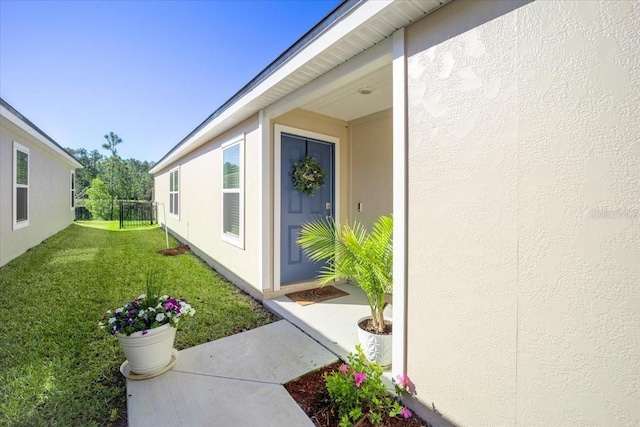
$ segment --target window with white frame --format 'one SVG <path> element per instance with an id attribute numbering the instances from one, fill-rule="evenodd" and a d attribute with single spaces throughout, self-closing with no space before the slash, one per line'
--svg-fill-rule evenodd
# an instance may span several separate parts
<path id="1" fill-rule="evenodd" d="M 243 195 L 244 181 L 243 177 L 244 173 L 244 136 L 227 144 L 222 147 L 223 153 L 222 220 L 222 236 L 224 240 L 237 246 L 243 248 L 244 242 L 243 238 L 244 230 L 244 206 Z"/>
<path id="2" fill-rule="evenodd" d="M 29 225 L 29 149 L 14 141 L 13 150 L 13 230 L 18 229 Z"/>
<path id="3" fill-rule="evenodd" d="M 70 206 L 71 210 L 75 210 L 75 172 L 71 170 L 70 179 Z"/>
<path id="4" fill-rule="evenodd" d="M 170 201 L 170 214 L 175 216 L 179 216 L 179 168 L 170 171 L 170 189 L 169 193 Z"/>

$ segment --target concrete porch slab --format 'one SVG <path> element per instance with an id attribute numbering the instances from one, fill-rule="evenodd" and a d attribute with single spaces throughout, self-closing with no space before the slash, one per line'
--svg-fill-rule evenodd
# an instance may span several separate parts
<path id="1" fill-rule="evenodd" d="M 141 381 L 127 381 L 128 422 L 130 427 L 161 425 L 173 426 L 238 425 L 282 426 L 287 425 L 306 426 L 314 425 L 285 390 L 283 384 L 337 360 L 336 356 L 287 321 L 282 320 L 265 326 L 181 351 L 178 361 L 171 371 L 152 379 Z"/>
<path id="2" fill-rule="evenodd" d="M 282 317 L 302 329 L 314 339 L 344 360 L 350 352 L 354 352 L 358 341 L 356 324 L 358 319 L 370 315 L 370 311 L 366 297 L 360 287 L 350 284 L 332 285 L 350 294 L 344 296 L 306 306 L 301 306 L 284 295 L 262 302 L 268 307 Z M 385 316 L 392 317 L 392 308 L 388 306 L 385 310 Z"/>

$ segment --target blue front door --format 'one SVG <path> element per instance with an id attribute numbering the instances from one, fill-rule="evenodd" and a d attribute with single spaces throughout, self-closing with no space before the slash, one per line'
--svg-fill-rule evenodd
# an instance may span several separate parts
<path id="1" fill-rule="evenodd" d="M 327 216 L 333 216 L 334 196 L 334 144 L 283 133 L 281 137 L 281 254 L 280 270 L 281 284 L 311 280 L 316 277 L 323 264 L 310 262 L 297 243 L 300 230 L 305 223 Z M 312 197 L 295 190 L 291 175 L 294 163 L 298 162 L 307 156 L 313 157 L 319 164 L 325 172 L 325 185 L 316 191 Z"/>

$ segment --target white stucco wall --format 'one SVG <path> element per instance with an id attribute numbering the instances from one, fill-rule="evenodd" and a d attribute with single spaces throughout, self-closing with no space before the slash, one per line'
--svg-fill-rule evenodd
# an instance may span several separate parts
<path id="1" fill-rule="evenodd" d="M 70 178 L 71 170 L 75 168 L 45 147 L 42 143 L 2 116 L 0 120 L 0 267 L 72 223 L 74 219 L 74 212 L 71 208 Z M 13 140 L 29 149 L 29 225 L 13 231 Z"/>
<path id="2" fill-rule="evenodd" d="M 393 201 L 392 135 L 393 127 L 391 110 L 387 110 L 349 122 L 350 138 L 350 159 L 351 185 L 348 203 L 351 219 L 359 222 L 369 228 L 382 215 L 392 215 Z M 361 210 L 358 212 L 358 203 L 361 203 Z"/>
<path id="3" fill-rule="evenodd" d="M 640 3 L 627 1 L 531 2 L 489 1 L 473 2 L 455 1 L 407 28 L 409 158 L 408 163 L 408 322 L 407 365 L 421 401 L 458 425 L 476 426 L 605 426 L 640 425 L 640 126 L 640 54 Z"/>
<path id="4" fill-rule="evenodd" d="M 199 250 L 218 264 L 225 267 L 228 271 L 220 270 L 230 279 L 256 296 L 261 292 L 259 281 L 259 213 L 258 148 L 259 138 L 258 121 L 257 116 L 246 121 L 173 164 L 155 176 L 155 201 L 165 204 L 168 225 L 170 230 Z M 240 248 L 222 239 L 222 144 L 232 141 L 243 134 L 245 135 L 244 148 L 244 248 Z M 179 219 L 169 215 L 169 172 L 177 166 L 180 168 L 180 206 Z M 159 212 L 160 223 L 164 223 L 161 206 Z"/>

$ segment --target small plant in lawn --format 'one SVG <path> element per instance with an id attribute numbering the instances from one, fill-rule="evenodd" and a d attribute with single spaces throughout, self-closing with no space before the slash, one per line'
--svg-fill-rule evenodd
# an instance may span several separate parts
<path id="1" fill-rule="evenodd" d="M 381 377 L 384 370 L 377 364 L 367 362 L 359 344 L 355 353 L 351 353 L 348 357 L 348 364 L 343 364 L 338 371 L 325 376 L 325 382 L 331 400 L 337 407 L 340 420 L 339 427 L 347 427 L 359 424 L 366 416 L 371 424 L 376 425 L 382 421 L 383 415 L 387 414 L 391 417 L 401 416 L 408 419 L 414 414 L 400 403 L 399 398 L 405 393 L 409 392 L 410 380 L 406 375 L 399 375 L 394 382 L 395 393 L 399 397 L 392 397 L 383 383 Z"/>
<path id="2" fill-rule="evenodd" d="M 195 313 L 195 309 L 184 299 L 177 299 L 166 295 L 160 296 L 161 288 L 156 281 L 156 274 L 153 270 L 147 273 L 146 293 L 141 295 L 136 299 L 112 311 L 108 310 L 99 323 L 101 329 L 108 329 L 111 334 L 119 333 L 129 336 L 135 332 L 142 331 L 144 336 L 149 329 L 156 328 L 168 323 L 177 328 L 180 317 L 187 314 L 192 317 Z"/>

